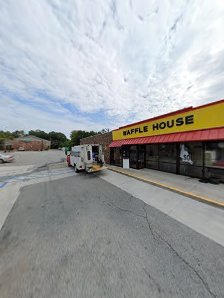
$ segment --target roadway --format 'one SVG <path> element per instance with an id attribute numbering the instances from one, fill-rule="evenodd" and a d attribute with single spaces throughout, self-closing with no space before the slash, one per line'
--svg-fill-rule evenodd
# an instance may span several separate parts
<path id="1" fill-rule="evenodd" d="M 118 174 L 93 175 L 75 174 L 56 180 L 49 179 L 45 181 L 23 187 L 18 198 L 4 224 L 0 233 L 0 298 L 18 297 L 118 297 L 224 297 L 224 285 L 223 281 L 224 267 L 224 250 L 223 246 L 196 231 L 187 224 L 175 219 L 154 207 L 152 203 L 139 199 L 132 189 L 138 189 L 139 184 L 135 186 L 133 180 L 129 180 L 129 188 Z M 151 199 L 155 197 L 157 201 L 166 199 L 184 199 L 176 193 L 169 197 L 166 190 L 161 189 L 156 191 L 152 186 L 146 185 L 142 191 Z M 223 211 L 215 209 L 208 209 L 218 213 Z"/>

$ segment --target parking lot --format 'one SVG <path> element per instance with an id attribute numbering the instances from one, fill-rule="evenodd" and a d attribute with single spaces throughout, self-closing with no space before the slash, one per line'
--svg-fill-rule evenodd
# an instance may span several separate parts
<path id="1" fill-rule="evenodd" d="M 0 168 L 4 167 L 17 166 L 24 166 L 28 165 L 41 166 L 47 163 L 52 163 L 64 161 L 66 156 L 65 155 L 64 151 L 60 150 L 50 150 L 48 151 L 26 151 L 6 152 L 8 153 L 0 152 L 3 154 L 10 154 L 14 155 L 15 159 L 12 163 L 6 163 L 0 164 Z"/>
<path id="2" fill-rule="evenodd" d="M 28 151 L 4 153 L 7 154 L 13 154 L 15 158 L 13 162 L 0 164 L 0 230 L 10 211 L 13 206 L 20 191 L 20 188 L 26 185 L 34 184 L 46 181 L 50 181 L 63 178 L 72 176 L 75 174 L 73 169 L 67 167 L 66 163 L 64 162 L 65 158 L 64 152 L 60 150 L 51 150 L 47 151 Z"/>
<path id="3" fill-rule="evenodd" d="M 74 169 L 66 166 L 64 152 L 59 150 L 51 150 L 40 152 L 14 152 L 15 160 L 12 164 L 0 164 L 0 276 L 1 298 L 20 297 L 79 297 L 149 297 L 149 293 L 153 297 L 223 297 L 224 288 L 222 283 L 224 263 L 223 238 L 223 210 L 204 205 L 174 193 L 108 170 L 98 174 L 75 173 Z"/>

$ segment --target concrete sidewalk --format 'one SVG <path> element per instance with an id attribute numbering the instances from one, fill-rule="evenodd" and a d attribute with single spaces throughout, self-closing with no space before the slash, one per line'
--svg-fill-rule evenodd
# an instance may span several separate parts
<path id="1" fill-rule="evenodd" d="M 138 170 L 134 169 L 125 169 L 118 167 L 109 165 L 108 168 L 113 171 L 117 172 L 150 184 L 172 191 L 191 198 L 214 206 L 224 208 L 224 184 L 215 185 L 208 183 L 201 183 L 198 178 L 194 178 L 158 171 L 157 170 L 145 169 Z"/>

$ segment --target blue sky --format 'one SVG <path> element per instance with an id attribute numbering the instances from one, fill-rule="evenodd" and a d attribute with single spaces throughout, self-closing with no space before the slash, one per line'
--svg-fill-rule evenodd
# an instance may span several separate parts
<path id="1" fill-rule="evenodd" d="M 153 0 L 94 0 L 28 0 L 0 0 L 0 101 L 1 105 L 0 130 L 37 129 L 62 131 L 68 136 L 73 129 L 98 130 L 105 128 L 113 129 L 119 126 L 190 106 L 196 106 L 224 98 L 224 1 L 220 0 Z"/>

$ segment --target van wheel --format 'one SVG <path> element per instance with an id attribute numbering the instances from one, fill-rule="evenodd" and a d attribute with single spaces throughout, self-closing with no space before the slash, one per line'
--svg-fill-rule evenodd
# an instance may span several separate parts
<path id="1" fill-rule="evenodd" d="M 0 160 L 0 164 L 4 162 L 1 158 Z"/>
<path id="2" fill-rule="evenodd" d="M 75 164 L 74 169 L 76 173 L 79 173 L 80 172 L 77 168 Z"/>

